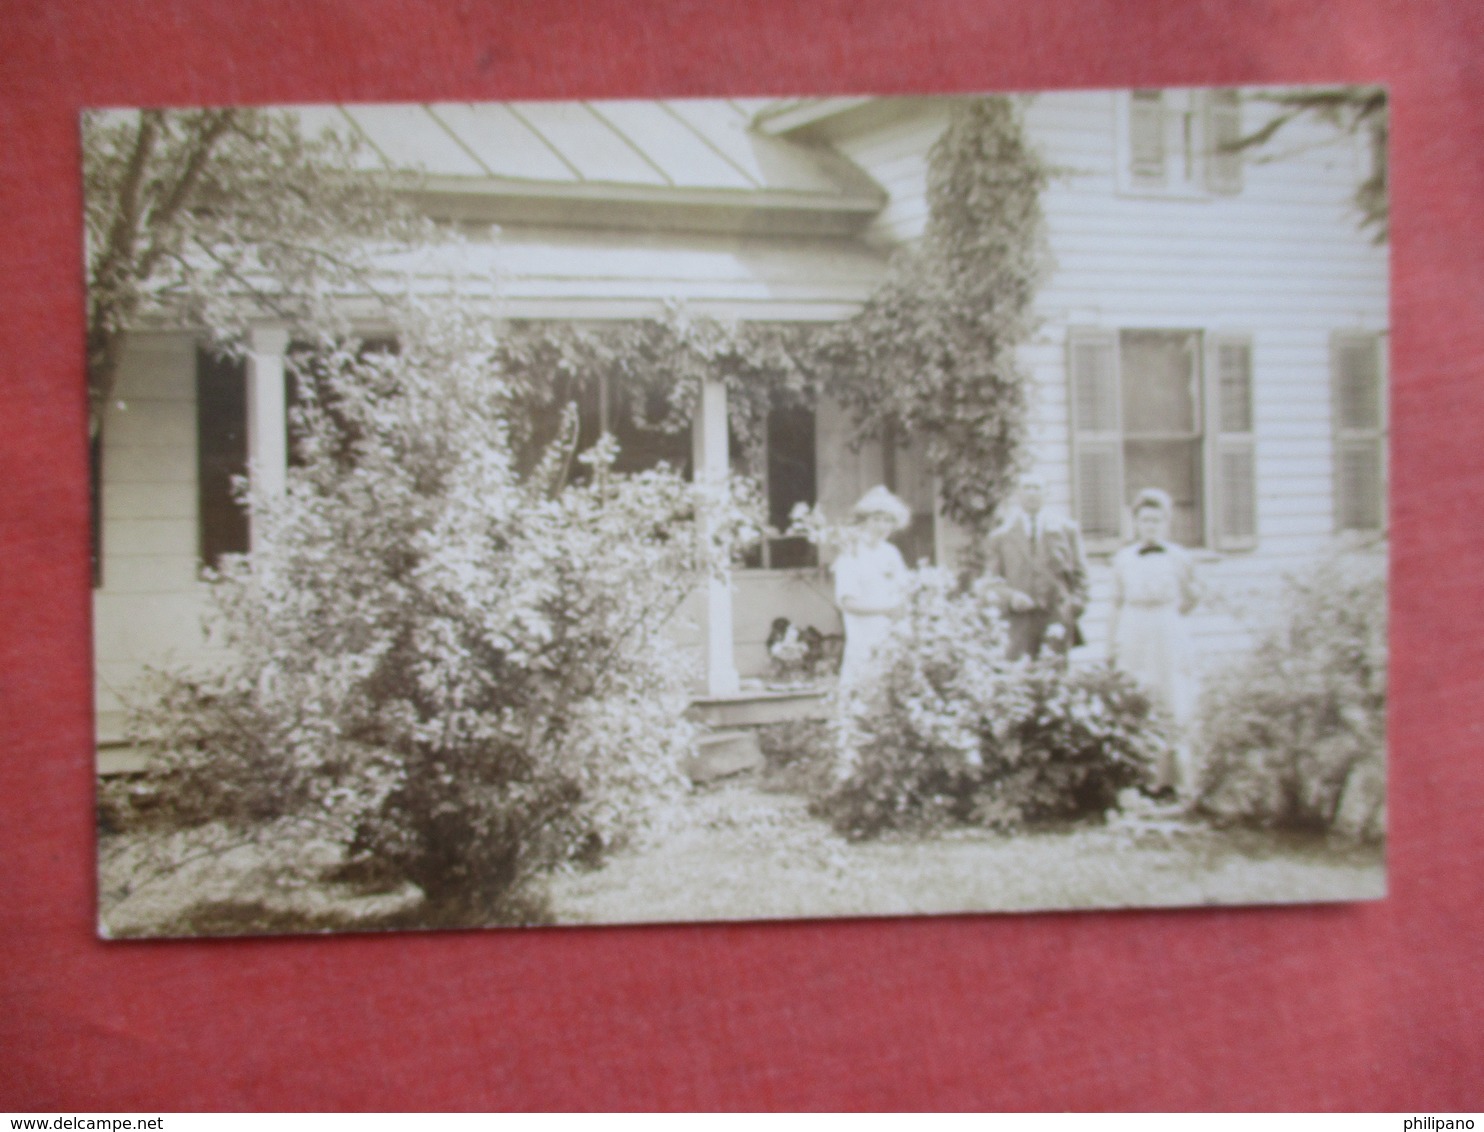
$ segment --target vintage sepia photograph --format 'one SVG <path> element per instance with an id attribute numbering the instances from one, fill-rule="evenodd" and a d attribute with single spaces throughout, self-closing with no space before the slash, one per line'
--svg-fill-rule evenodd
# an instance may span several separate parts
<path id="1" fill-rule="evenodd" d="M 1385 896 L 1387 632 L 1388 100 L 1379 86 L 1058 91 L 1026 94 L 91 110 L 81 119 L 93 528 L 99 931 L 106 939 L 1353 901 Z"/>

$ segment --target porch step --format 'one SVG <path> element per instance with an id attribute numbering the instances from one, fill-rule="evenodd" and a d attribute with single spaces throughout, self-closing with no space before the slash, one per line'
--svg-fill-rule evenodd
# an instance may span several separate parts
<path id="1" fill-rule="evenodd" d="M 809 719 L 827 719 L 829 715 L 826 700 L 829 690 L 826 685 L 800 689 L 748 690 L 733 694 L 716 696 L 698 696 L 692 699 L 689 715 L 694 719 L 715 728 L 755 727 L 775 723 Z"/>
<path id="2" fill-rule="evenodd" d="M 722 730 L 702 735 L 697 742 L 695 753 L 682 763 L 681 770 L 695 783 L 699 784 L 762 767 L 764 760 L 755 732 L 748 730 Z"/>

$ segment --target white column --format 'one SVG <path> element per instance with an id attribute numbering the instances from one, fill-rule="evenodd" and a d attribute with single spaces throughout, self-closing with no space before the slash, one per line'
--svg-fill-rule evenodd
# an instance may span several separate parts
<path id="1" fill-rule="evenodd" d="M 276 328 L 255 328 L 249 335 L 247 359 L 247 408 L 249 475 L 254 491 L 277 496 L 285 490 L 287 463 L 287 435 L 285 373 L 285 360 L 289 339 L 288 331 Z"/>
<path id="2" fill-rule="evenodd" d="M 732 593 L 729 575 L 707 580 L 704 635 L 706 692 L 711 696 L 734 694 L 741 688 L 735 661 Z M 696 481 L 705 484 L 721 484 L 729 474 L 729 455 L 726 388 L 722 381 L 704 379 L 702 387 L 698 416 L 693 426 L 693 459 Z"/>

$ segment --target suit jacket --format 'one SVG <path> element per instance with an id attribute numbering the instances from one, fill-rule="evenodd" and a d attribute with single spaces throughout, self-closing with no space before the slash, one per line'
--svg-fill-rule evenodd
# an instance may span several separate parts
<path id="1" fill-rule="evenodd" d="M 1036 606 L 1072 628 L 1088 601 L 1088 570 L 1079 527 L 1072 519 L 1043 509 L 1035 517 L 1035 535 L 1033 539 L 1030 517 L 1023 512 L 1014 512 L 990 534 L 987 544 L 987 569 L 1001 580 L 1005 591 L 1014 590 L 1027 594 L 1036 602 Z"/>

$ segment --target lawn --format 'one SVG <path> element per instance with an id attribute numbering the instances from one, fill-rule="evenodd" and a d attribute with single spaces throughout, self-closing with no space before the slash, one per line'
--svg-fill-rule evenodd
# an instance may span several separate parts
<path id="1" fill-rule="evenodd" d="M 551 886 L 551 908 L 559 923 L 580 923 L 925 914 L 953 912 L 1353 900 L 1378 898 L 1385 893 L 1383 850 L 1255 831 L 1215 829 L 1202 820 L 1152 808 L 1120 816 L 1106 824 L 1072 824 L 1010 835 L 972 829 L 930 838 L 898 838 L 851 844 L 808 813 L 806 799 L 741 778 L 695 793 L 673 832 L 655 845 L 617 857 L 602 869 L 557 876 Z"/>
<path id="2" fill-rule="evenodd" d="M 551 877 L 545 903 L 532 918 L 556 924 L 647 922 L 1350 900 L 1379 898 L 1386 891 L 1382 849 L 1247 830 L 1223 830 L 1173 810 L 1141 806 L 1106 823 L 1068 824 L 1010 835 L 975 828 L 927 838 L 893 837 L 865 843 L 850 843 L 809 813 L 804 795 L 769 776 L 743 775 L 694 791 L 648 843 L 617 853 L 602 868 L 575 868 Z M 342 867 L 333 846 L 321 845 L 291 861 L 269 841 L 203 857 L 170 879 L 120 896 L 142 862 L 129 834 L 105 837 L 99 884 L 103 932 L 111 936 L 222 935 L 417 927 L 417 890 L 386 886 Z"/>

